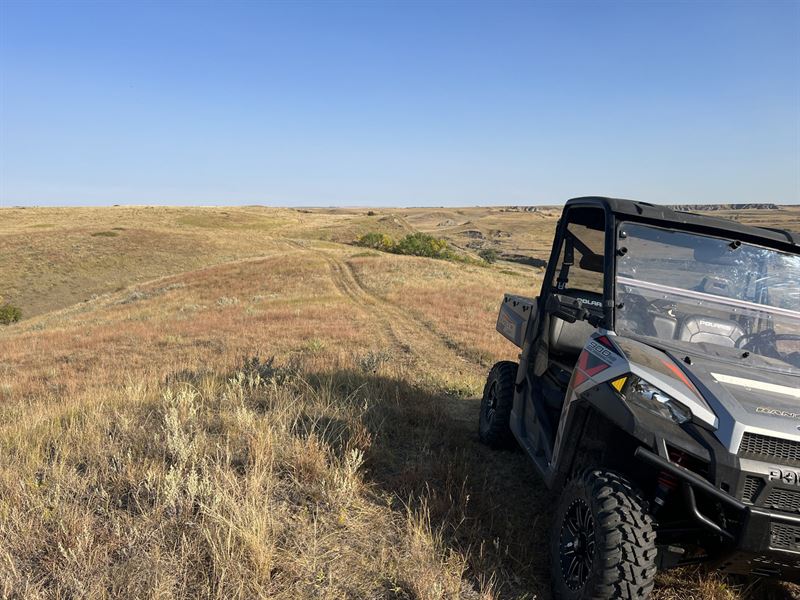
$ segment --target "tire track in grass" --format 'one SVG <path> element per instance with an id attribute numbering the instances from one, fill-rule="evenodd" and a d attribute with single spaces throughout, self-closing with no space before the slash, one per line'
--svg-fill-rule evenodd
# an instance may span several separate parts
<path id="1" fill-rule="evenodd" d="M 380 326 L 375 331 L 381 338 L 384 345 L 397 347 L 406 352 L 411 351 L 396 334 L 387 315 L 377 309 L 376 299 L 367 293 L 363 289 L 348 273 L 343 263 L 323 250 L 319 250 L 296 241 L 286 240 L 287 244 L 293 249 L 314 254 L 323 259 L 328 266 L 333 284 L 342 295 L 348 298 L 355 304 L 363 308 L 371 318 L 378 321 Z"/>
<path id="2" fill-rule="evenodd" d="M 369 291 L 367 287 L 361 282 L 361 280 L 351 264 L 345 261 L 344 265 L 349 270 L 352 277 L 364 291 L 383 303 L 402 311 L 407 311 L 406 316 L 410 314 L 413 321 L 427 328 L 430 332 L 438 337 L 442 343 L 463 360 L 479 366 L 484 370 L 488 370 L 492 365 L 486 363 L 484 359 L 477 353 L 464 348 L 457 342 L 445 333 L 441 332 L 435 322 L 419 312 L 419 310 L 411 309 L 406 309 L 392 301 L 381 297 Z"/>
<path id="3" fill-rule="evenodd" d="M 417 363 L 430 375 L 441 374 L 443 371 L 453 373 L 453 364 L 462 364 L 473 370 L 483 370 L 484 366 L 473 358 L 459 352 L 454 343 L 438 333 L 428 324 L 412 317 L 403 309 L 371 292 L 362 285 L 349 264 L 330 253 L 295 241 L 288 241 L 290 245 L 299 250 L 315 253 L 328 263 L 334 284 L 340 291 L 358 305 L 363 306 L 380 325 L 380 329 L 393 345 L 405 353 L 411 354 Z"/>

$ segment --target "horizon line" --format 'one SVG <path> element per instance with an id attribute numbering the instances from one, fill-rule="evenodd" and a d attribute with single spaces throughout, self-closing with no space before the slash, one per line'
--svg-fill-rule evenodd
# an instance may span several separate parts
<path id="1" fill-rule="evenodd" d="M 351 205 L 325 204 L 290 205 L 259 203 L 227 204 L 213 204 L 209 203 L 191 204 L 146 203 L 142 204 L 128 203 L 98 204 L 87 205 L 79 204 L 72 205 L 62 204 L 12 204 L 0 203 L 0 209 L 28 209 L 51 208 L 65 209 L 72 208 L 231 208 L 249 208 L 304 209 L 308 210 L 335 209 L 349 210 L 354 209 L 379 210 L 404 209 L 454 209 L 477 208 L 562 208 L 567 200 L 560 203 L 539 204 L 533 203 L 441 205 L 383 205 L 355 204 Z M 768 201 L 744 202 L 682 202 L 671 203 L 651 202 L 644 200 L 634 200 L 641 202 L 645 202 L 658 206 L 670 207 L 683 206 L 699 207 L 704 206 L 712 207 L 716 206 L 727 207 L 732 210 L 743 209 L 747 207 L 762 207 L 791 208 L 800 207 L 800 202 L 779 203 Z M 754 208 L 760 210 L 769 208 Z"/>

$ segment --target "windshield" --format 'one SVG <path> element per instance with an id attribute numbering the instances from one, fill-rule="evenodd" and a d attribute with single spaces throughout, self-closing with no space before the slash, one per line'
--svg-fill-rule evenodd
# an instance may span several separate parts
<path id="1" fill-rule="evenodd" d="M 724 239 L 627 222 L 620 225 L 616 282 L 616 331 L 622 335 L 649 336 L 679 344 L 709 344 L 741 350 L 775 360 L 793 372 L 800 372 L 800 255 L 743 243 L 733 239 Z"/>

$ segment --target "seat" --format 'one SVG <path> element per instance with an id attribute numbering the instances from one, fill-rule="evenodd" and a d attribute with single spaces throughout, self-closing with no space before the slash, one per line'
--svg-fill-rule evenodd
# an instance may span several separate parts
<path id="1" fill-rule="evenodd" d="M 550 352 L 570 359 L 573 363 L 584 347 L 589 337 L 597 328 L 586 321 L 578 321 L 570 323 L 551 315 L 550 326 L 549 348 Z M 576 290 L 565 291 L 565 295 L 579 299 L 596 312 L 602 311 L 602 295 L 595 293 Z"/>
<path id="2" fill-rule="evenodd" d="M 685 319 L 681 326 L 678 340 L 697 343 L 704 342 L 734 348 L 739 338 L 744 335 L 744 331 L 739 325 L 732 321 L 702 316 L 692 316 Z"/>

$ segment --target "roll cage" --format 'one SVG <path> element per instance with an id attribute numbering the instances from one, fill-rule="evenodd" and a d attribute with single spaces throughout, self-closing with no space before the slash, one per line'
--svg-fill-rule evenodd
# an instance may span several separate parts
<path id="1" fill-rule="evenodd" d="M 594 196 L 575 198 L 567 201 L 562 216 L 559 220 L 539 298 L 539 311 L 544 311 L 546 299 L 552 294 L 563 290 L 570 270 L 574 265 L 574 252 L 575 248 L 585 253 L 590 249 L 567 229 L 570 217 L 574 209 L 586 208 L 603 210 L 604 221 L 594 225 L 601 225 L 604 233 L 604 252 L 601 262 L 595 254 L 595 271 L 602 267 L 603 280 L 601 328 L 613 331 L 615 323 L 616 271 L 618 252 L 616 229 L 622 221 L 641 223 L 669 229 L 719 237 L 733 237 L 741 241 L 789 252 L 800 253 L 800 236 L 780 229 L 749 226 L 723 219 L 673 210 L 668 207 L 630 200 Z M 559 266 L 562 246 L 564 250 L 564 258 Z"/>

